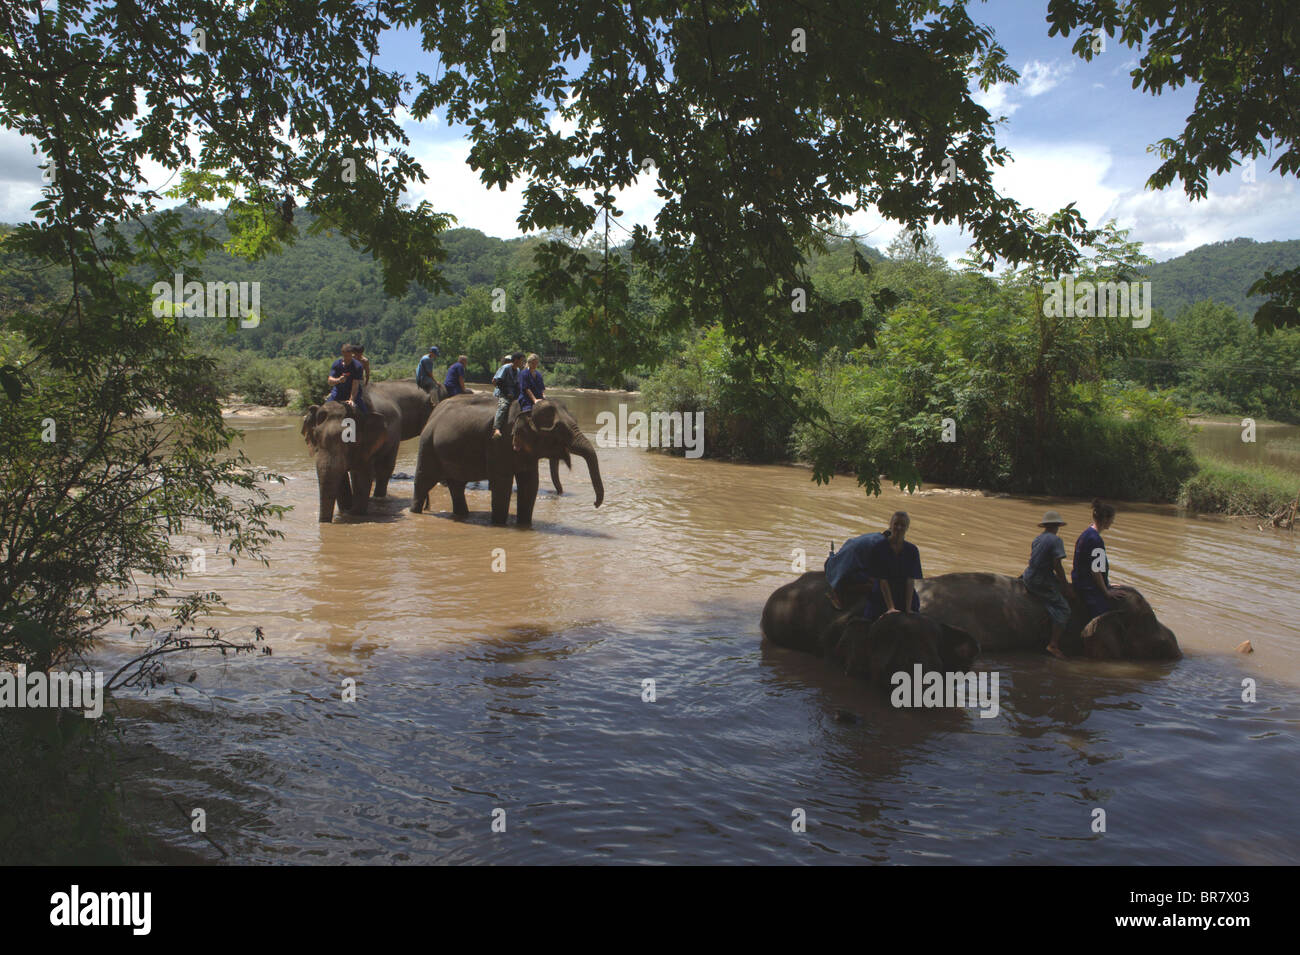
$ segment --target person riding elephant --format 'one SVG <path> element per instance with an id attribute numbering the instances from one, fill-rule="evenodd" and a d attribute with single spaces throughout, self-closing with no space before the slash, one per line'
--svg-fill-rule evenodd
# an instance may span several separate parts
<path id="1" fill-rule="evenodd" d="M 1087 609 L 1090 620 L 1109 611 L 1111 590 L 1108 557 L 1102 534 L 1112 526 L 1116 511 L 1115 507 L 1098 499 L 1094 499 L 1091 510 L 1093 521 L 1080 535 L 1076 541 L 1071 572 L 1071 582 L 1077 595 Z"/>
<path id="2" fill-rule="evenodd" d="M 358 515 L 366 514 L 373 482 L 375 499 L 385 497 L 401 442 L 420 434 L 433 409 L 446 394 L 440 384 L 428 393 L 410 380 L 375 382 L 366 389 L 368 411 L 364 413 L 345 403 L 333 400 L 309 407 L 304 415 L 301 431 L 315 458 L 319 488 L 319 521 L 326 524 L 332 520 L 336 503 L 345 511 Z"/>
<path id="3" fill-rule="evenodd" d="M 947 624 L 968 630 L 986 653 L 996 651 L 1041 651 L 1050 637 L 1051 625 L 1045 603 L 1029 591 L 1022 578 L 983 572 L 960 572 L 930 578 L 918 584 L 924 612 Z M 1134 587 L 1111 587 L 1109 602 L 1112 609 L 1088 623 L 1088 637 L 1084 639 L 1086 617 L 1082 604 L 1076 603 L 1060 637 L 1060 647 L 1067 656 L 1083 655 L 1109 659 L 1173 660 L 1182 657 L 1174 632 L 1159 622 L 1146 599 Z"/>
<path id="4" fill-rule="evenodd" d="M 428 504 L 428 494 L 438 482 L 447 485 L 456 517 L 469 515 L 464 486 L 469 482 L 488 480 L 491 494 L 493 524 L 507 523 L 512 487 L 517 486 L 517 525 L 530 525 L 539 485 L 537 463 L 543 457 L 551 459 L 552 477 L 559 491 L 557 462 L 574 454 L 586 460 L 595 493 L 595 507 L 602 505 L 604 494 L 596 448 L 561 403 L 551 400 L 540 400 L 529 415 L 520 415 L 518 403 L 513 401 L 504 424 L 513 440 L 492 439 L 499 399 L 484 392 L 445 402 L 433 411 L 420 436 L 412 512 L 421 513 Z"/>
<path id="5" fill-rule="evenodd" d="M 921 608 L 915 586 L 923 576 L 918 547 L 904 538 L 910 526 L 910 516 L 900 509 L 891 516 L 888 537 L 873 546 L 867 556 L 867 573 L 872 583 L 864 613 L 867 621 L 873 621 L 886 614 L 918 612 Z"/>
<path id="6" fill-rule="evenodd" d="M 828 596 L 833 607 L 837 610 L 846 609 L 848 603 L 859 597 L 865 597 L 875 585 L 868 571 L 868 558 L 873 548 L 889 536 L 891 532 L 887 529 L 882 532 L 870 532 L 847 540 L 837 552 L 833 550 L 823 563 L 829 592 Z"/>
<path id="7" fill-rule="evenodd" d="M 873 621 L 865 618 L 861 612 L 865 596 L 844 610 L 836 610 L 826 598 L 827 580 L 824 571 L 811 571 L 777 589 L 766 602 L 759 625 L 764 640 L 773 645 L 817 655 L 882 689 L 896 670 L 910 670 L 917 662 L 927 669 L 951 670 L 967 668 L 979 653 L 979 644 L 964 629 L 934 619 L 923 613 L 888 613 Z"/>

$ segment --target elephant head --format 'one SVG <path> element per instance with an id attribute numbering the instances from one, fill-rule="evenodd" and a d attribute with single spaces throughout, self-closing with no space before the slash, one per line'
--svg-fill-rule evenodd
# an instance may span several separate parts
<path id="1" fill-rule="evenodd" d="M 370 459 L 387 438 L 387 424 L 383 414 L 373 411 L 359 415 L 340 402 L 330 401 L 321 406 L 311 405 L 304 416 L 301 431 L 308 446 L 314 452 L 319 486 L 319 520 L 326 523 L 332 520 L 336 500 L 344 510 L 351 510 L 355 499 L 364 499 L 369 493 Z"/>
<path id="2" fill-rule="evenodd" d="M 864 679 L 881 689 L 888 688 L 892 675 L 898 672 L 911 673 L 918 663 L 925 672 L 935 671 L 942 672 L 967 671 L 980 652 L 978 644 L 966 631 L 944 624 L 922 613 L 890 613 L 869 624 L 859 617 L 847 627 L 835 652 L 836 658 L 842 660 L 849 675 Z"/>
<path id="3" fill-rule="evenodd" d="M 1146 599 L 1135 588 L 1122 586 L 1112 589 L 1109 596 L 1112 609 L 1096 617 L 1085 626 L 1081 634 L 1085 656 L 1096 659 L 1172 660 L 1182 657 L 1175 635 L 1169 628 L 1160 623 Z"/>
<path id="4" fill-rule="evenodd" d="M 536 459 L 544 457 L 551 459 L 551 473 L 558 492 L 562 490 L 559 483 L 558 462 L 562 460 L 568 465 L 572 454 L 582 457 L 586 461 L 595 493 L 595 507 L 603 503 L 604 491 L 595 447 L 581 430 L 576 420 L 556 402 L 544 399 L 537 402 L 530 414 L 518 414 L 517 405 L 512 409 L 513 436 L 522 453 Z"/>

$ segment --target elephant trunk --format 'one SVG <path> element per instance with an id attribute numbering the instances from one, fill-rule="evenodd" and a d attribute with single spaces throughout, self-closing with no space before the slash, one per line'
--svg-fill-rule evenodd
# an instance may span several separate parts
<path id="1" fill-rule="evenodd" d="M 553 457 L 549 459 L 550 473 L 553 485 L 557 495 L 563 494 L 563 489 L 560 478 L 559 469 L 560 459 Z"/>
<path id="2" fill-rule="evenodd" d="M 598 507 L 603 503 L 604 493 L 603 483 L 601 479 L 598 459 L 595 448 L 587 437 L 575 428 L 576 435 L 570 449 L 586 461 L 591 479 L 595 492 L 595 506 Z"/>

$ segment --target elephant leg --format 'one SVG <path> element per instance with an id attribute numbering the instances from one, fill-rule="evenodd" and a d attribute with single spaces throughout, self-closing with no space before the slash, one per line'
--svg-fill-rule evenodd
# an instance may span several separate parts
<path id="1" fill-rule="evenodd" d="M 453 512 L 457 517 L 467 517 L 469 513 L 468 507 L 465 495 L 465 482 L 449 482 L 447 486 L 452 500 Z"/>
<path id="2" fill-rule="evenodd" d="M 513 476 L 509 471 L 502 476 L 489 479 L 491 498 L 492 524 L 502 525 L 507 524 L 511 494 L 513 489 Z"/>
<path id="3" fill-rule="evenodd" d="M 395 444 L 391 451 L 382 453 L 376 461 L 374 479 L 375 487 L 372 497 L 379 498 L 386 498 L 388 484 L 395 467 L 399 447 Z"/>
<path id="4" fill-rule="evenodd" d="M 525 526 L 530 525 L 532 521 L 532 515 L 539 488 L 539 480 L 536 465 L 529 471 L 518 472 L 515 476 L 517 487 L 517 524 Z"/>
<path id="5" fill-rule="evenodd" d="M 426 452 L 422 449 L 417 462 L 417 466 L 414 482 L 414 493 L 411 509 L 412 513 L 421 513 L 428 504 L 428 495 L 441 479 L 441 473 L 436 459 L 432 452 Z"/>
<path id="6" fill-rule="evenodd" d="M 353 499 L 352 488 L 348 474 L 344 473 L 339 482 L 337 497 L 341 511 L 345 513 L 351 510 L 353 503 Z"/>

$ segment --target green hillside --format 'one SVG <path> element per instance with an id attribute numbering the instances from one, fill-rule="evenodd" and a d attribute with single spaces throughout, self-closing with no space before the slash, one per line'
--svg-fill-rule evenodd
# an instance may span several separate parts
<path id="1" fill-rule="evenodd" d="M 1183 255 L 1155 265 L 1148 270 L 1154 305 L 1171 318 L 1194 303 L 1210 300 L 1229 306 L 1249 318 L 1265 302 L 1263 297 L 1246 297 L 1247 289 L 1268 270 L 1278 272 L 1300 266 L 1300 240 L 1260 242 L 1247 238 L 1237 238 L 1199 247 Z"/>
<path id="2" fill-rule="evenodd" d="M 194 320 L 198 339 L 214 347 L 233 347 L 269 358 L 305 357 L 319 360 L 336 353 L 340 341 L 364 342 L 373 361 L 413 361 L 431 343 L 424 339 L 441 327 L 428 316 L 463 302 L 470 289 L 505 287 L 526 295 L 523 284 L 538 238 L 499 239 L 467 227 L 448 231 L 442 238 L 448 256 L 441 267 L 451 291 L 439 295 L 413 286 L 399 299 L 385 296 L 380 270 L 368 253 L 352 248 L 343 236 L 333 233 L 309 234 L 310 218 L 300 213 L 295 221 L 300 238 L 278 255 L 250 263 L 218 249 L 201 264 L 204 280 L 260 282 L 262 320 L 259 326 L 229 334 L 220 320 Z M 1149 268 L 1155 306 L 1170 319 L 1197 302 L 1213 299 L 1249 318 L 1261 301 L 1247 298 L 1246 288 L 1267 269 L 1277 271 L 1300 266 L 1300 240 L 1261 242 L 1240 238 L 1204 246 Z M 814 274 L 851 268 L 851 246 L 843 242 L 812 263 Z M 558 314 L 547 323 L 550 339 L 526 346 L 568 354 L 571 345 Z M 207 211 L 183 209 L 186 219 L 209 222 L 214 236 L 223 242 L 228 237 L 221 216 Z M 864 246 L 865 257 L 878 264 L 886 258 L 878 250 Z M 11 283 L 6 298 L 21 301 L 25 295 Z M 453 350 L 465 345 L 439 341 Z"/>

